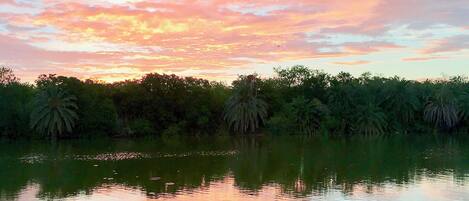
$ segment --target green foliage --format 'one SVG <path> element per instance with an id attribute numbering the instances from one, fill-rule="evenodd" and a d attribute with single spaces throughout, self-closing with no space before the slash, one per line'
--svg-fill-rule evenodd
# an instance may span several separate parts
<path id="1" fill-rule="evenodd" d="M 370 104 L 359 106 L 356 115 L 354 115 L 356 120 L 354 123 L 354 128 L 357 133 L 367 135 L 375 135 L 384 134 L 387 125 L 386 120 L 386 116 L 384 112 L 379 107 L 375 105 L 370 103 Z"/>
<path id="2" fill-rule="evenodd" d="M 189 77 L 183 78 L 173 75 L 148 74 L 139 80 L 127 81 L 112 84 L 112 97 L 116 106 L 120 118 L 128 120 L 139 119 L 145 119 L 152 123 L 155 133 L 160 133 L 166 129 L 171 125 L 184 121 L 186 125 L 184 128 L 193 133 L 203 132 L 208 133 L 216 129 L 222 122 L 221 117 L 225 101 L 229 95 L 229 91 L 227 87 L 217 82 L 210 82 L 206 80 L 193 78 Z"/>
<path id="3" fill-rule="evenodd" d="M 103 135 L 111 135 L 117 132 L 117 111 L 110 95 L 110 89 L 105 85 L 88 80 L 82 81 L 76 78 L 72 77 L 57 76 L 53 74 L 49 75 L 41 75 L 36 81 L 37 88 L 46 88 L 52 86 L 56 86 L 65 92 L 76 97 L 76 105 L 81 109 L 77 110 L 78 119 L 73 133 L 67 133 L 72 137 Z"/>
<path id="4" fill-rule="evenodd" d="M 348 73 L 341 73 L 334 77 L 330 81 L 330 86 L 328 92 L 328 97 L 327 104 L 331 111 L 331 119 L 329 123 L 334 126 L 330 127 L 330 128 L 333 133 L 347 134 L 352 132 L 352 129 L 354 120 L 353 118 L 356 113 L 356 109 L 360 102 L 359 98 L 362 98 L 363 96 L 360 92 L 360 85 L 359 80 L 353 77 Z"/>
<path id="5" fill-rule="evenodd" d="M 31 132 L 28 127 L 29 119 L 29 115 L 31 111 L 30 102 L 33 96 L 34 92 L 33 86 L 26 84 L 19 83 L 19 78 L 16 77 L 11 69 L 6 67 L 0 66 L 0 136 L 14 137 L 25 136 L 29 135 Z"/>
<path id="6" fill-rule="evenodd" d="M 469 120 L 469 92 L 461 92 L 457 99 L 458 103 L 459 113 L 461 120 L 465 121 Z"/>
<path id="7" fill-rule="evenodd" d="M 263 124 L 267 116 L 267 105 L 258 95 L 258 90 L 257 82 L 259 81 L 256 75 L 250 75 L 246 76 L 240 76 L 239 79 L 233 82 L 233 94 L 228 100 L 225 107 L 225 111 L 224 118 L 228 123 L 230 127 L 236 132 L 243 133 L 249 132 L 253 132 L 262 124 Z"/>
<path id="8" fill-rule="evenodd" d="M 283 113 L 276 113 L 274 116 L 270 117 L 268 121 L 266 123 L 266 127 L 269 132 L 270 133 L 274 135 L 294 134 L 295 130 L 294 131 L 295 122 L 290 118 Z"/>
<path id="9" fill-rule="evenodd" d="M 317 70 L 313 70 L 304 66 L 298 65 L 290 68 L 283 69 L 279 68 L 274 69 L 277 74 L 277 79 L 280 84 L 284 90 L 283 91 L 288 100 L 292 99 L 299 96 L 303 96 L 308 99 L 313 100 L 311 99 L 316 98 L 322 101 L 326 100 L 326 90 L 329 83 L 330 77 L 329 75 L 321 71 Z"/>
<path id="10" fill-rule="evenodd" d="M 143 119 L 136 119 L 134 120 L 133 120 L 129 123 L 130 133 L 133 136 L 146 136 L 151 135 L 155 133 L 155 131 L 153 127 L 151 122 L 147 120 Z"/>
<path id="11" fill-rule="evenodd" d="M 443 87 L 435 91 L 433 95 L 429 97 L 425 105 L 424 114 L 424 118 L 426 121 L 436 124 L 434 125 L 443 128 L 452 128 L 457 124 L 460 119 L 458 107 L 457 100 L 454 95 L 454 94 L 448 87 Z"/>
<path id="12" fill-rule="evenodd" d="M 65 132 L 72 132 L 72 128 L 75 126 L 75 122 L 78 118 L 76 111 L 78 108 L 76 104 L 76 97 L 67 94 L 57 87 L 53 86 L 48 87 L 43 89 L 38 93 L 34 99 L 33 106 L 34 108 L 31 114 L 31 127 L 41 133 L 46 134 L 54 138 L 61 134 Z"/>
<path id="13" fill-rule="evenodd" d="M 297 129 L 301 132 L 305 134 L 312 134 L 316 133 L 319 129 L 321 125 L 320 124 L 322 120 L 329 112 L 329 110 L 326 105 L 322 104 L 320 100 L 314 99 L 310 101 L 301 96 L 294 99 L 287 107 L 291 113 L 292 118 L 293 117 L 294 121 L 297 125 Z"/>
<path id="14" fill-rule="evenodd" d="M 164 143 L 168 145 L 175 146 L 179 146 L 180 144 L 181 135 L 185 134 L 184 129 L 185 131 L 185 122 L 181 122 L 176 124 L 171 125 L 167 128 L 161 133 L 161 138 Z"/>
<path id="15" fill-rule="evenodd" d="M 428 81 L 423 82 L 409 81 L 396 77 L 387 78 L 376 76 L 366 73 L 357 78 L 348 73 L 340 73 L 335 76 L 330 76 L 319 71 L 309 69 L 303 66 L 295 66 L 291 68 L 274 70 L 278 73 L 275 79 L 269 79 L 269 88 L 265 87 L 269 93 L 268 105 L 276 105 L 267 124 L 270 131 L 286 130 L 295 128 L 303 133 L 310 133 L 319 129 L 317 125 L 333 134 L 355 134 L 376 135 L 392 131 L 408 133 L 415 132 L 428 132 L 428 126 L 425 122 L 430 122 L 441 128 L 448 129 L 459 128 L 463 130 L 469 126 L 469 96 L 467 96 L 468 84 L 467 79 L 463 77 L 457 77 L 444 81 Z M 330 111 L 320 118 L 309 118 L 310 111 L 314 111 L 308 100 L 318 100 L 325 103 L 326 108 Z M 286 122 L 280 126 L 280 122 Z"/>
<path id="16" fill-rule="evenodd" d="M 268 128 L 271 133 L 278 134 L 286 133 L 291 134 L 299 133 L 309 135 L 315 134 L 319 131 L 322 126 L 323 121 L 325 121 L 329 113 L 329 110 L 327 106 L 323 104 L 320 100 L 316 99 L 310 100 L 305 99 L 302 95 L 293 99 L 290 103 L 286 104 L 282 110 L 269 119 L 267 123 Z"/>
<path id="17" fill-rule="evenodd" d="M 171 125 L 166 129 L 162 132 L 162 136 L 167 137 L 171 136 L 175 136 L 183 134 L 184 128 L 184 122 L 182 122 L 180 123 Z"/>
<path id="18" fill-rule="evenodd" d="M 411 82 L 399 79 L 400 78 L 393 78 L 387 82 L 382 92 L 382 100 L 381 105 L 391 122 L 394 130 L 408 130 L 407 126 L 408 127 L 413 123 L 416 118 L 416 114 L 422 107 L 416 91 L 415 87 L 413 87 Z"/>
<path id="19" fill-rule="evenodd" d="M 88 80 L 83 81 L 73 77 L 58 76 L 53 74 L 39 76 L 34 85 L 22 84 L 10 68 L 0 67 L 0 135 L 11 137 L 28 136 L 37 132 L 59 137 L 110 136 L 138 136 L 161 135 L 166 138 L 182 134 L 198 136 L 230 131 L 241 133 L 255 132 L 265 127 L 271 134 L 298 134 L 309 135 L 319 133 L 325 133 L 333 135 L 380 135 L 386 133 L 427 133 L 434 127 L 446 132 L 469 132 L 469 83 L 466 77 L 454 77 L 446 80 L 417 82 L 395 77 L 386 78 L 365 73 L 358 77 L 343 72 L 333 76 L 304 66 L 294 66 L 290 68 L 275 69 L 276 75 L 267 79 L 261 79 L 254 75 L 242 75 L 228 87 L 222 83 L 189 77 L 152 73 L 146 75 L 140 79 L 117 82 L 109 84 Z"/>
<path id="20" fill-rule="evenodd" d="M 31 111 L 31 107 L 30 103 L 33 97 L 34 93 L 34 88 L 30 85 L 26 84 L 14 83 L 15 82 L 4 85 L 0 85 L 0 136 L 16 137 L 23 136 L 29 136 L 31 132 L 28 125 L 29 123 L 29 116 Z"/>

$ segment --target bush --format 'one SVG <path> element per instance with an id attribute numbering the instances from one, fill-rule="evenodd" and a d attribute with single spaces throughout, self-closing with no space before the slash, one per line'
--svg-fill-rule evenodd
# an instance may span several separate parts
<path id="1" fill-rule="evenodd" d="M 138 119 L 134 120 L 129 123 L 129 128 L 130 130 L 129 134 L 133 136 L 139 136 L 154 135 L 155 133 L 155 131 L 153 127 L 151 122 L 145 119 Z"/>
<path id="2" fill-rule="evenodd" d="M 294 134 L 291 132 L 296 130 L 295 126 L 295 122 L 291 119 L 293 118 L 288 118 L 285 114 L 281 113 L 273 116 L 267 121 L 266 125 L 267 131 L 268 131 L 272 134 L 275 135 Z"/>
<path id="3" fill-rule="evenodd" d="M 29 128 L 29 115 L 32 109 L 30 103 L 32 99 L 34 92 L 34 88 L 30 85 L 15 83 L 4 85 L 0 85 L 0 136 L 15 137 L 26 136 L 30 136 L 32 132 Z"/>
<path id="4" fill-rule="evenodd" d="M 180 122 L 176 124 L 173 124 L 166 129 L 162 132 L 161 137 L 164 143 L 168 145 L 176 146 L 180 144 L 180 138 L 181 134 L 184 134 L 185 122 Z"/>

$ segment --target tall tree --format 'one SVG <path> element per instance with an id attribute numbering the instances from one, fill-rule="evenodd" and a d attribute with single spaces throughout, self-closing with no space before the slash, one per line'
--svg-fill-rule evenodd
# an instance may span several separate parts
<path id="1" fill-rule="evenodd" d="M 225 111 L 224 118 L 228 123 L 230 127 L 236 132 L 244 133 L 249 131 L 253 132 L 262 124 L 263 124 L 267 116 L 267 105 L 265 101 L 261 99 L 258 95 L 258 90 L 257 82 L 261 80 L 259 80 L 256 75 L 250 75 L 246 76 L 240 76 L 239 79 L 233 82 L 233 94 L 228 100 L 225 107 Z"/>
<path id="2" fill-rule="evenodd" d="M 34 100 L 33 106 L 34 108 L 31 114 L 31 127 L 41 133 L 46 134 L 55 139 L 59 135 L 63 134 L 63 132 L 72 132 L 75 122 L 78 118 L 76 111 L 78 108 L 76 104 L 75 105 L 76 98 L 65 93 L 59 88 L 55 86 L 49 86 L 49 87 L 42 89 L 37 95 Z"/>
<path id="3" fill-rule="evenodd" d="M 303 97 L 304 96 L 300 96 L 293 99 L 292 102 L 287 105 L 290 111 L 288 111 L 291 115 L 291 116 L 297 124 L 297 128 L 301 133 L 310 135 L 315 133 L 319 130 L 321 126 L 321 122 L 324 118 L 329 112 L 328 107 L 322 103 L 319 99 L 308 100 Z"/>
<path id="4" fill-rule="evenodd" d="M 354 126 L 355 131 L 359 134 L 371 135 L 375 135 L 384 134 L 387 125 L 386 116 L 384 112 L 379 107 L 372 103 L 366 105 L 362 105 L 357 108 L 357 112 L 354 119 L 355 119 Z"/>
<path id="5" fill-rule="evenodd" d="M 426 103 L 424 111 L 424 119 L 429 122 L 433 123 L 437 126 L 443 128 L 452 128 L 458 123 L 460 119 L 458 107 L 457 100 L 454 94 L 449 87 L 443 86 L 436 91 L 435 91 L 433 95 L 429 97 Z"/>

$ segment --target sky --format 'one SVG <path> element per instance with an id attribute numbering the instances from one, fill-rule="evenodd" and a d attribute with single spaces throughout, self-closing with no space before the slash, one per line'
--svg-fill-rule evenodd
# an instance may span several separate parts
<path id="1" fill-rule="evenodd" d="M 23 81 L 32 82 L 38 75 L 52 73 L 86 79 L 100 80 L 109 82 L 137 78 L 147 73 L 172 73 L 183 76 L 190 76 L 228 82 L 234 79 L 240 74 L 257 73 L 264 77 L 273 76 L 273 67 L 287 67 L 295 65 L 303 65 L 333 74 L 343 71 L 357 75 L 366 72 L 384 76 L 396 75 L 410 79 L 436 78 L 457 75 L 469 75 L 469 0 L 461 0 L 303 0 L 138 0 L 0 0 L 0 65 L 10 66 Z"/>

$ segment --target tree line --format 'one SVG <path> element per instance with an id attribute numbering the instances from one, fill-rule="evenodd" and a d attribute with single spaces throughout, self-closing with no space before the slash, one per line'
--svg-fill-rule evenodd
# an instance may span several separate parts
<path id="1" fill-rule="evenodd" d="M 191 135 L 205 134 L 210 135 L 228 133 L 247 134 L 258 133 L 320 135 L 379 135 L 399 133 L 468 133 L 469 123 L 469 82 L 466 77 L 459 76 L 441 80 L 414 81 L 396 77 L 373 76 L 369 72 L 356 77 L 344 72 L 334 75 L 302 66 L 294 66 L 289 68 L 277 68 L 273 77 L 261 78 L 255 74 L 241 75 L 229 86 L 222 83 L 190 77 L 153 73 L 148 74 L 139 79 L 108 83 L 55 75 L 40 75 L 34 84 L 20 82 L 11 69 L 4 67 L 0 67 L 0 135 L 6 137 L 71 138 L 101 136 L 121 137 Z"/>

